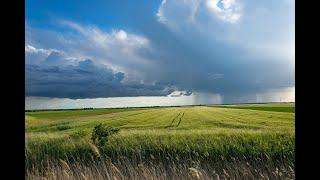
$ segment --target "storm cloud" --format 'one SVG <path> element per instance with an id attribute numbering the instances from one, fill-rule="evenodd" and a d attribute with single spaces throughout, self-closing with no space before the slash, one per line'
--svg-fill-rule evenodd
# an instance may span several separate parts
<path id="1" fill-rule="evenodd" d="M 56 97 L 73 98 L 95 98 L 99 97 L 140 96 L 164 96 L 173 92 L 176 88 L 170 88 L 167 86 L 156 84 L 149 85 L 141 83 L 124 83 L 122 82 L 125 77 L 124 72 L 115 72 L 104 65 L 95 64 L 91 59 L 81 60 L 72 60 L 71 62 L 62 55 L 59 51 L 51 51 L 45 59 L 39 62 L 26 64 L 26 95 L 29 96 Z"/>
<path id="2" fill-rule="evenodd" d="M 138 12 L 134 9 L 129 9 L 127 13 L 137 14 L 130 22 L 125 21 L 132 31 L 117 28 L 109 30 L 104 30 L 92 24 L 84 24 L 59 18 L 54 24 L 64 31 L 49 30 L 28 26 L 26 30 L 26 95 L 33 96 L 82 98 L 103 97 L 146 96 L 189 95 L 193 92 L 212 93 L 221 94 L 227 102 L 231 102 L 238 97 L 258 94 L 274 89 L 294 87 L 294 3 L 289 0 L 261 2 L 247 0 L 241 1 L 190 0 L 182 1 L 169 1 L 163 0 L 154 13 L 149 10 Z M 141 12 L 151 13 L 142 16 Z"/>

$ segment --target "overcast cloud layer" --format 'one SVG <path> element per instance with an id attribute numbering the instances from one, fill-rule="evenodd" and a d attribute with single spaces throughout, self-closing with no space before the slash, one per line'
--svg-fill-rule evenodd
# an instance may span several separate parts
<path id="1" fill-rule="evenodd" d="M 26 23 L 26 96 L 58 97 L 69 98 L 121 97 L 128 96 L 165 96 L 170 94 L 178 96 L 189 95 L 194 92 L 221 94 L 225 102 L 234 102 L 237 98 L 283 88 L 294 87 L 294 1 L 284 0 L 277 1 L 225 0 L 194 0 L 176 1 L 164 0 L 158 4 L 157 10 L 144 16 L 136 15 L 133 20 L 126 23 L 130 30 L 115 27 L 106 30 L 96 25 L 82 22 L 77 22 L 62 18 L 56 18 L 53 24 L 56 28 L 46 28 L 34 27 Z"/>

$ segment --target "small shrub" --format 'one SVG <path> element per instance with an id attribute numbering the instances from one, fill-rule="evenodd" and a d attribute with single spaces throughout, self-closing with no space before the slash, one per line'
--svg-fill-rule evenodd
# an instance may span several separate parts
<path id="1" fill-rule="evenodd" d="M 68 130 L 66 129 L 71 129 L 71 126 L 67 125 L 59 125 L 61 126 L 57 126 L 56 129 L 59 131 Z"/>
<path id="2" fill-rule="evenodd" d="M 78 138 L 82 138 L 85 137 L 88 133 L 87 132 L 83 130 L 78 130 L 80 131 L 77 131 L 71 134 L 70 137 L 72 138 L 76 138 L 74 139 Z"/>
<path id="3" fill-rule="evenodd" d="M 110 127 L 108 126 L 104 126 L 104 125 L 100 123 L 99 125 L 95 126 L 92 132 L 92 134 L 91 138 L 94 144 L 98 146 L 104 146 L 110 136 L 118 132 L 119 130 L 120 129 Z"/>

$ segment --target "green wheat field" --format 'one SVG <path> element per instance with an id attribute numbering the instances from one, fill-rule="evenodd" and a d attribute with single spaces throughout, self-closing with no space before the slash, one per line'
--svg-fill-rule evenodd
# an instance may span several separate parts
<path id="1" fill-rule="evenodd" d="M 294 179 L 295 143 L 295 103 L 273 103 L 271 104 L 255 104 L 233 105 L 167 107 L 135 108 L 99 109 L 55 111 L 37 111 L 25 113 L 26 123 L 26 148 L 25 152 L 26 162 L 26 179 L 163 179 Z M 105 144 L 101 146 L 96 145 L 92 142 L 91 137 L 94 127 L 101 123 L 105 126 L 120 129 L 117 133 L 110 136 Z"/>

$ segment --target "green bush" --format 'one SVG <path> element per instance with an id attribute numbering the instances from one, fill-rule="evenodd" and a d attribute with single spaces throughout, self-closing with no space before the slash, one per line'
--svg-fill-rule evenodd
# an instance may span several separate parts
<path id="1" fill-rule="evenodd" d="M 71 126 L 67 125 L 59 125 L 61 126 L 57 126 L 56 128 L 59 132 L 60 131 L 71 129 Z"/>
<path id="2" fill-rule="evenodd" d="M 78 138 L 82 138 L 85 137 L 88 133 L 86 131 L 82 130 L 79 130 L 71 134 L 70 135 L 71 138 L 76 138 L 74 139 Z"/>
<path id="3" fill-rule="evenodd" d="M 106 126 L 101 123 L 99 125 L 95 126 L 92 132 L 92 134 L 91 138 L 94 144 L 98 146 L 103 146 L 107 142 L 109 137 L 114 134 L 118 132 L 119 130 L 119 129 Z"/>

